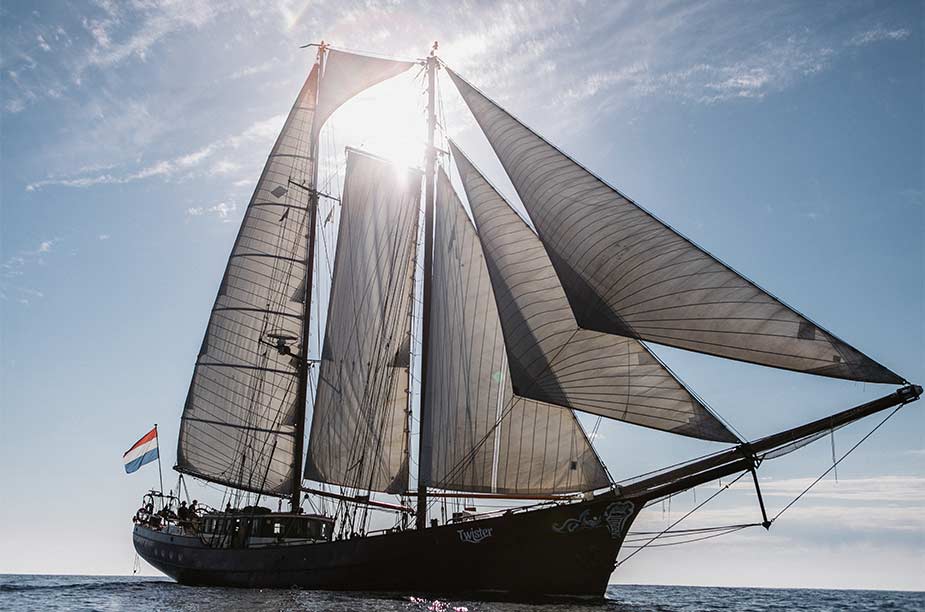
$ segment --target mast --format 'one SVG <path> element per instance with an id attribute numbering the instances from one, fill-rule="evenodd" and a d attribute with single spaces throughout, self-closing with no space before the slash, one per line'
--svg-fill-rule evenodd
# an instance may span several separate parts
<path id="1" fill-rule="evenodd" d="M 435 146 L 436 113 L 435 104 L 437 59 L 435 53 L 439 44 L 435 41 L 426 62 L 428 88 L 427 121 L 427 144 L 425 166 L 425 201 L 422 311 L 422 349 L 420 383 L 420 423 L 418 465 L 419 469 L 418 480 L 416 523 L 417 529 L 425 529 L 427 522 L 427 488 L 422 479 L 425 453 L 423 428 L 428 367 L 428 352 L 430 331 L 433 254 L 435 174 L 436 151 Z"/>
<path id="2" fill-rule="evenodd" d="M 292 511 L 297 512 L 301 506 L 303 457 L 304 453 L 306 408 L 308 392 L 308 382 L 310 325 L 314 264 L 318 199 L 317 183 L 318 171 L 318 154 L 319 130 L 312 129 L 309 153 L 312 174 L 309 189 L 309 207 L 307 243 L 307 259 L 305 285 L 305 294 L 303 306 L 303 323 L 296 409 L 295 451 L 293 461 L 293 475 L 290 502 Z M 320 86 L 320 76 L 324 55 L 327 48 L 323 40 L 319 45 L 315 63 L 318 68 Z M 316 88 L 314 106 L 317 107 L 319 88 Z"/>

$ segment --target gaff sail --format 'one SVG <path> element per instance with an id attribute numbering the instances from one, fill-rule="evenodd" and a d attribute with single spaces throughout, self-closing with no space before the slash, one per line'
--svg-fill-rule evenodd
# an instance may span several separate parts
<path id="1" fill-rule="evenodd" d="M 504 333 L 510 373 L 516 394 L 538 400 L 681 435 L 722 442 L 738 442 L 738 438 L 727 428 L 697 399 L 636 339 L 580 328 L 577 323 L 545 249 L 531 229 L 456 146 L 451 141 L 450 146 L 476 223 Z"/>
<path id="2" fill-rule="evenodd" d="M 514 395 L 507 369 L 504 338 L 488 272 L 476 232 L 445 174 L 440 170 L 437 186 L 433 268 L 433 296 L 428 367 L 430 376 L 424 400 L 422 435 L 421 477 L 426 486 L 452 490 L 509 494 L 550 494 L 592 490 L 609 485 L 607 474 L 575 417 L 569 409 Z"/>
<path id="3" fill-rule="evenodd" d="M 296 464 L 301 439 L 297 440 L 304 412 L 297 399 L 302 360 L 308 356 L 302 346 L 307 276 L 307 239 L 312 213 L 317 135 L 326 119 L 345 101 L 370 86 L 405 71 L 414 64 L 327 49 L 323 75 L 315 64 L 301 89 L 272 150 L 247 208 L 221 284 L 197 360 L 183 413 L 177 450 L 178 471 L 244 490 L 282 496 L 287 495 L 301 476 L 302 466 Z"/>
<path id="4" fill-rule="evenodd" d="M 674 231 L 535 133 L 448 68 L 450 76 L 495 151 L 521 199 L 552 262 L 579 325 L 587 329 L 633 337 L 698 352 L 774 367 L 838 378 L 871 382 L 901 384 L 902 378 L 796 312 Z"/>
<path id="5" fill-rule="evenodd" d="M 329 49 L 327 53 L 322 76 L 318 100 L 316 133 L 335 110 L 355 95 L 376 84 L 402 73 L 414 65 L 414 62 L 393 60 Z"/>
<path id="6" fill-rule="evenodd" d="M 407 444 L 408 378 L 415 243 L 417 237 L 421 176 L 418 170 L 401 171 L 384 160 L 349 149 L 329 308 L 304 476 L 310 480 L 356 488 L 393 493 L 404 492 L 408 484 Z"/>
<path id="7" fill-rule="evenodd" d="M 245 490 L 282 496 L 290 493 L 296 473 L 293 469 L 296 445 L 296 424 L 299 414 L 297 396 L 303 326 L 304 288 L 310 199 L 309 186 L 312 176 L 311 141 L 319 68 L 313 67 L 270 154 L 247 209 L 229 259 L 198 356 L 181 421 L 177 455 L 178 471 Z"/>

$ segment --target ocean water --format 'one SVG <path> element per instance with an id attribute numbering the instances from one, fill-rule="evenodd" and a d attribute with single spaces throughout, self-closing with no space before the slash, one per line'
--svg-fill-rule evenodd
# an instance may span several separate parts
<path id="1" fill-rule="evenodd" d="M 386 612 L 486 612 L 539 610 L 553 612 L 695 612 L 712 611 L 759 612 L 772 611 L 821 612 L 925 611 L 925 592 L 914 592 L 787 589 L 762 589 L 626 585 L 613 585 L 608 588 L 606 602 L 591 604 L 536 605 L 418 598 L 414 596 L 362 594 L 290 590 L 254 590 L 181 586 L 169 580 L 143 577 L 0 575 L 0 611 L 100 611 L 269 612 L 349 612 L 363 610 Z"/>

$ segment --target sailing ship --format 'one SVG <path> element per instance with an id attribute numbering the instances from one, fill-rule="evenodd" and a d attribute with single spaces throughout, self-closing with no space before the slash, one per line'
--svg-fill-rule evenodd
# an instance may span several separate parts
<path id="1" fill-rule="evenodd" d="M 752 475 L 760 502 L 758 466 L 864 417 L 917 400 L 923 391 L 777 299 L 678 233 L 540 136 L 442 62 L 433 50 L 420 61 L 401 61 L 338 49 L 322 44 L 256 185 L 222 278 L 183 409 L 175 468 L 180 474 L 227 487 L 227 507 L 175 522 L 169 508 L 135 521 L 133 543 L 140 557 L 182 584 L 442 593 L 525 599 L 544 597 L 602 597 L 629 528 L 644 507 L 679 492 L 733 475 Z M 744 440 L 672 373 L 647 343 L 820 376 L 899 386 L 881 398 L 758 440 Z M 319 183 L 321 127 L 336 109 L 361 91 L 416 67 L 426 85 L 427 117 L 424 169 L 406 169 L 358 149 L 347 149 L 343 189 L 338 199 Z M 616 485 L 576 416 L 575 411 L 724 445 L 720 451 Z M 522 217 L 455 143 L 437 147 L 437 71 L 446 72 L 500 161 L 526 212 Z M 334 214 L 338 230 L 327 304 L 313 303 L 319 240 Z M 439 517 L 433 505 L 448 498 L 510 500 L 511 508 L 482 515 L 469 510 Z M 395 513 L 392 528 L 373 531 L 368 518 L 374 509 Z M 309 354 L 313 314 L 324 328 L 321 355 Z M 468 208 L 449 178 L 452 158 Z M 412 422 L 419 422 L 416 453 L 412 453 Z M 305 451 L 307 404 L 312 414 Z M 278 498 L 277 512 L 260 504 Z"/>

